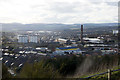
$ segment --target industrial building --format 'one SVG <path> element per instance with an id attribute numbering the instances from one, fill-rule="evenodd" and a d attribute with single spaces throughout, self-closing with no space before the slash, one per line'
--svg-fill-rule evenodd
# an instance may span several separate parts
<path id="1" fill-rule="evenodd" d="M 100 39 L 96 38 L 84 38 L 82 39 L 86 42 L 95 43 L 102 43 L 104 42 Z"/>
<path id="2" fill-rule="evenodd" d="M 74 53 L 78 54 L 83 52 L 77 47 L 63 47 L 61 48 L 56 48 L 56 51 L 53 52 L 53 55 L 65 55 L 65 53 L 69 54 Z"/>
<path id="3" fill-rule="evenodd" d="M 67 42 L 67 40 L 62 38 L 59 38 L 54 41 L 56 42 L 60 42 L 58 43 L 63 44 Z"/>

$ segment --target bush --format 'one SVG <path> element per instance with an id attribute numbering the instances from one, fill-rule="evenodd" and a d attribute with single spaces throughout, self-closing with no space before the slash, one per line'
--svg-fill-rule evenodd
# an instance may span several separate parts
<path id="1" fill-rule="evenodd" d="M 45 62 L 44 61 L 40 61 L 40 62 L 32 64 L 30 64 L 26 63 L 23 68 L 21 72 L 20 71 L 20 76 L 18 77 L 23 78 L 59 78 L 60 76 L 58 72 L 59 71 L 54 70 L 50 64 L 45 65 Z"/>
<path id="2" fill-rule="evenodd" d="M 8 68 L 3 64 L 2 65 L 2 79 L 6 80 L 13 77 L 12 76 L 8 71 Z"/>

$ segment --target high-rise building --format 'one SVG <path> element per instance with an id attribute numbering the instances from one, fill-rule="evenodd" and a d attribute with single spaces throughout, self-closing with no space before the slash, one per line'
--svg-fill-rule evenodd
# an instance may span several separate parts
<path id="1" fill-rule="evenodd" d="M 29 42 L 38 43 L 38 36 L 36 35 L 30 35 L 29 38 Z"/>
<path id="2" fill-rule="evenodd" d="M 113 34 L 118 34 L 118 30 L 113 30 Z"/>
<path id="3" fill-rule="evenodd" d="M 18 42 L 23 43 L 27 43 L 28 41 L 28 36 L 26 35 L 19 35 L 18 38 Z"/>

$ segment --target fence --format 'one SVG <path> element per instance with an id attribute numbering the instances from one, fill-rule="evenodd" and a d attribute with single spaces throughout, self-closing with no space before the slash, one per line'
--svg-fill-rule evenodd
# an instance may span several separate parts
<path id="1" fill-rule="evenodd" d="M 108 80 L 110 80 L 111 77 L 111 73 L 116 71 L 120 71 L 120 69 L 114 70 L 112 70 L 108 69 L 108 71 L 98 74 L 93 75 L 88 77 L 86 77 L 86 79 L 91 78 L 97 76 L 103 75 L 108 73 Z"/>

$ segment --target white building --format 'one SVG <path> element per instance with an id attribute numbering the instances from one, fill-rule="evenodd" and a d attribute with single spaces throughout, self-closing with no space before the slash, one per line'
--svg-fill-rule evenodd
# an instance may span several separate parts
<path id="1" fill-rule="evenodd" d="M 33 35 L 29 36 L 29 42 L 38 43 L 38 37 L 36 35 Z"/>
<path id="2" fill-rule="evenodd" d="M 95 43 L 102 43 L 104 42 L 100 39 L 96 38 L 84 38 L 82 39 L 88 42 Z"/>
<path id="3" fill-rule="evenodd" d="M 59 38 L 54 41 L 61 43 L 59 44 L 63 44 L 67 42 L 67 40 L 65 39 Z"/>
<path id="4" fill-rule="evenodd" d="M 118 30 L 113 30 L 113 34 L 118 34 Z"/>
<path id="5" fill-rule="evenodd" d="M 19 35 L 18 38 L 18 42 L 21 43 L 28 43 L 29 42 L 38 43 L 38 36 L 36 35 Z"/>
<path id="6" fill-rule="evenodd" d="M 19 35 L 18 38 L 18 42 L 23 43 L 27 43 L 28 41 L 28 36 L 26 35 Z"/>

